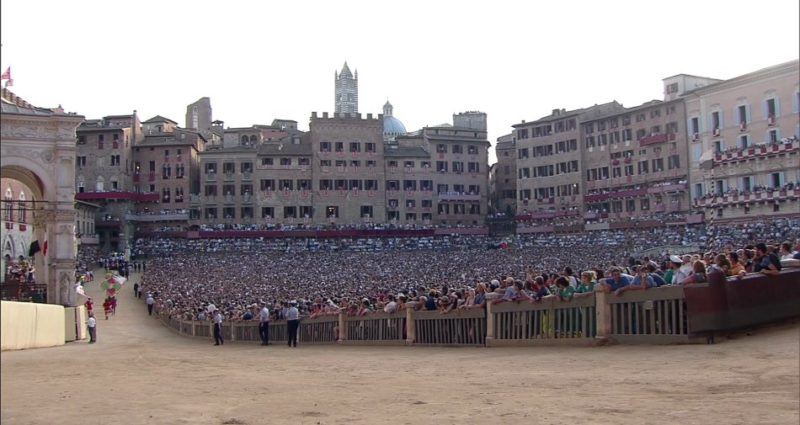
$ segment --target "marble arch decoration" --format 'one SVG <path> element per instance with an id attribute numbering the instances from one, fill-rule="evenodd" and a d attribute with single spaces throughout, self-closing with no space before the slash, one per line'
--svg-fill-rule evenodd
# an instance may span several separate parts
<path id="1" fill-rule="evenodd" d="M 75 217 L 74 200 L 76 130 L 85 117 L 71 113 L 66 113 L 60 108 L 43 108 L 32 106 L 5 88 L 0 99 L 0 172 L 3 177 L 20 181 L 32 191 L 34 199 L 30 203 L 33 213 L 29 220 L 33 225 L 33 240 L 38 240 L 41 246 L 47 240 L 48 250 L 46 256 L 41 252 L 34 256 L 38 283 L 47 283 L 47 303 L 73 306 L 76 301 L 71 278 L 63 278 L 73 276 L 76 254 L 73 241 Z"/>

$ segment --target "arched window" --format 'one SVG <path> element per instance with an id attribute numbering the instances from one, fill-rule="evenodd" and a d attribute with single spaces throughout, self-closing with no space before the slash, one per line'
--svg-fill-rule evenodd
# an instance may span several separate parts
<path id="1" fill-rule="evenodd" d="M 26 223 L 26 219 L 27 215 L 26 210 L 26 197 L 24 191 L 21 191 L 18 198 L 18 221 L 21 223 Z"/>
<path id="2" fill-rule="evenodd" d="M 248 136 L 244 135 L 242 135 L 241 138 L 241 144 L 243 145 L 247 145 L 248 143 Z"/>
<path id="3" fill-rule="evenodd" d="M 252 135 L 251 134 L 250 139 L 251 144 L 253 144 L 257 142 L 257 137 L 256 135 Z"/>
<path id="4" fill-rule="evenodd" d="M 8 187 L 5 193 L 3 205 L 3 219 L 6 221 L 12 221 L 13 215 L 13 194 L 10 187 Z"/>

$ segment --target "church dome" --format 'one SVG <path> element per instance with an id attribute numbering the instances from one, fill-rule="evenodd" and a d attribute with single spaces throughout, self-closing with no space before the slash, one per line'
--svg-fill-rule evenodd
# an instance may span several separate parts
<path id="1" fill-rule="evenodd" d="M 384 137 L 391 137 L 401 135 L 405 135 L 407 131 L 403 123 L 398 119 L 393 116 L 393 108 L 391 104 L 387 101 L 383 108 L 384 112 L 383 121 L 383 131 Z"/>

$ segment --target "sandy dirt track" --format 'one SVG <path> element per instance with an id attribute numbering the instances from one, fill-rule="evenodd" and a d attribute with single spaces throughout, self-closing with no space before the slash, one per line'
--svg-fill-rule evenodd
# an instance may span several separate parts
<path id="1" fill-rule="evenodd" d="M 215 348 L 211 342 L 180 337 L 146 314 L 144 303 L 131 295 L 134 278 L 121 293 L 117 315 L 106 322 L 99 314 L 97 345 L 79 341 L 61 347 L 1 353 L 1 424 L 361 424 L 477 424 L 496 423 L 565 424 L 588 423 L 629 424 L 800 424 L 800 324 L 794 323 L 767 328 L 714 345 L 670 346 L 618 346 L 587 348 L 454 348 L 303 346 L 293 349 L 280 345 L 227 344 Z M 95 281 L 87 291 L 97 300 L 102 300 Z"/>

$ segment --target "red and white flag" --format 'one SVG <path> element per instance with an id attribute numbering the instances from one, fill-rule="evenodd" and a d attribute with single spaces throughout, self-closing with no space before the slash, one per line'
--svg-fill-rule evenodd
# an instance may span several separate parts
<path id="1" fill-rule="evenodd" d="M 0 76 L 0 80 L 12 80 L 10 66 L 9 66 L 6 71 L 1 74 Z"/>

